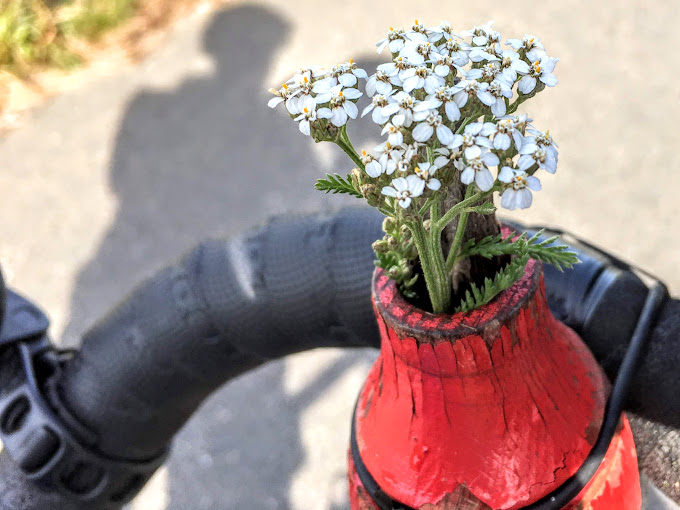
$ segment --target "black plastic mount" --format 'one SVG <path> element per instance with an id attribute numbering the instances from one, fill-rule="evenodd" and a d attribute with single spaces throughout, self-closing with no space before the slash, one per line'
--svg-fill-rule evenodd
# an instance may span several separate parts
<path id="1" fill-rule="evenodd" d="M 144 462 L 129 462 L 124 460 L 107 458 L 88 448 L 71 431 L 75 426 L 67 427 L 49 404 L 41 387 L 48 387 L 35 374 L 57 373 L 66 353 L 60 353 L 51 346 L 45 334 L 49 321 L 39 309 L 17 294 L 8 290 L 6 314 L 0 335 L 0 352 L 10 350 L 15 361 L 12 388 L 0 387 L 0 439 L 6 451 L 28 479 L 50 491 L 97 508 L 119 508 L 133 498 L 163 462 L 167 453 Z"/>

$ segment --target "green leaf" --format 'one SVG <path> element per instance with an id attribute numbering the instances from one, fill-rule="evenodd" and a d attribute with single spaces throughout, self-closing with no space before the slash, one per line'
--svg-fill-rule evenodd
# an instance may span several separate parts
<path id="1" fill-rule="evenodd" d="M 360 191 L 355 188 L 352 182 L 351 175 L 348 175 L 344 178 L 338 174 L 330 175 L 332 174 L 326 174 L 327 179 L 319 179 L 315 186 L 316 189 L 328 193 L 338 194 L 340 193 L 349 194 L 359 198 L 364 198 Z"/>
<path id="2" fill-rule="evenodd" d="M 486 202 L 478 206 L 466 208 L 464 211 L 470 213 L 476 213 L 484 215 L 489 215 L 495 213 L 497 209 L 491 202 Z"/>
<path id="3" fill-rule="evenodd" d="M 501 270 L 497 272 L 493 280 L 487 277 L 480 290 L 473 282 L 471 285 L 471 289 L 467 291 L 459 306 L 455 310 L 455 312 L 468 312 L 480 307 L 488 303 L 501 292 L 507 289 L 511 286 L 522 276 L 525 267 L 529 259 L 529 255 L 526 253 L 515 258 Z"/>
<path id="4" fill-rule="evenodd" d="M 475 255 L 490 258 L 501 255 L 514 255 L 519 256 L 527 253 L 529 257 L 554 265 L 560 272 L 565 268 L 569 268 L 580 261 L 575 252 L 569 251 L 569 247 L 565 245 L 554 245 L 559 236 L 554 236 L 539 242 L 538 240 L 543 232 L 543 229 L 527 240 L 525 232 L 513 240 L 514 232 L 504 239 L 501 234 L 487 237 L 475 243 L 474 239 L 467 241 L 461 251 L 458 260 Z"/>

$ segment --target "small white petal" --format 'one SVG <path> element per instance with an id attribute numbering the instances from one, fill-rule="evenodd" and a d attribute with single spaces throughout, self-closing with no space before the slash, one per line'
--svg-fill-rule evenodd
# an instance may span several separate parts
<path id="1" fill-rule="evenodd" d="M 533 139 L 527 136 L 523 141 L 522 147 L 519 151 L 519 155 L 533 154 L 538 150 L 538 146 L 534 143 L 532 143 Z"/>
<path id="2" fill-rule="evenodd" d="M 394 39 L 396 40 L 392 40 L 389 44 L 389 48 L 392 54 L 393 53 L 397 53 L 401 51 L 404 47 L 404 41 L 401 39 Z"/>
<path id="3" fill-rule="evenodd" d="M 535 162 L 533 157 L 530 155 L 524 155 L 519 158 L 517 165 L 519 170 L 525 171 L 535 164 Z"/>
<path id="4" fill-rule="evenodd" d="M 346 101 L 343 103 L 343 107 L 347 114 L 350 118 L 354 119 L 357 117 L 358 113 L 358 109 L 355 103 L 354 103 L 350 101 Z"/>
<path id="5" fill-rule="evenodd" d="M 518 83 L 518 91 L 523 94 L 528 94 L 533 91 L 536 85 L 536 80 L 533 76 L 526 76 L 522 77 Z"/>
<path id="6" fill-rule="evenodd" d="M 427 187 L 432 190 L 434 191 L 439 190 L 441 186 L 441 182 L 439 180 L 435 178 L 431 178 L 427 183 Z"/>
<path id="7" fill-rule="evenodd" d="M 270 108 L 274 108 L 284 101 L 284 99 L 280 97 L 274 97 L 269 100 L 268 105 Z"/>
<path id="8" fill-rule="evenodd" d="M 540 191 L 542 188 L 539 179 L 534 176 L 528 176 L 527 179 L 527 184 L 530 189 L 536 191 Z"/>
<path id="9" fill-rule="evenodd" d="M 344 108 L 334 108 L 332 112 L 331 123 L 337 127 L 341 127 L 347 123 L 348 117 L 347 113 Z"/>
<path id="10" fill-rule="evenodd" d="M 454 122 L 459 120 L 461 115 L 460 110 L 456 104 L 452 101 L 448 101 L 445 106 L 445 112 L 447 117 L 450 121 Z"/>
<path id="11" fill-rule="evenodd" d="M 384 195 L 392 197 L 396 197 L 397 195 L 397 190 L 394 188 L 390 186 L 385 186 L 384 188 L 383 186 L 381 193 Z"/>
<path id="12" fill-rule="evenodd" d="M 344 96 L 348 99 L 352 100 L 357 99 L 363 95 L 360 91 L 354 88 L 349 88 L 342 91 Z"/>
<path id="13" fill-rule="evenodd" d="M 493 187 L 494 179 L 491 173 L 488 169 L 484 168 L 476 172 L 475 178 L 475 182 L 481 191 L 489 191 Z"/>
<path id="14" fill-rule="evenodd" d="M 309 136 L 310 134 L 310 122 L 307 120 L 301 120 L 299 124 L 299 129 L 302 134 Z"/>
<path id="15" fill-rule="evenodd" d="M 351 72 L 357 77 L 363 79 L 368 79 L 368 76 L 365 70 L 357 68 L 358 69 L 355 69 Z"/>
<path id="16" fill-rule="evenodd" d="M 375 90 L 379 93 L 383 95 L 388 95 L 393 90 L 391 84 L 383 81 L 376 81 L 375 88 Z"/>
<path id="17" fill-rule="evenodd" d="M 435 159 L 434 164 L 439 168 L 443 167 L 449 163 L 449 158 L 445 156 L 440 156 Z"/>
<path id="18" fill-rule="evenodd" d="M 515 203 L 517 207 L 521 209 L 525 209 L 531 206 L 532 202 L 532 194 L 530 190 L 526 188 L 518 189 L 516 195 L 517 197 Z"/>
<path id="19" fill-rule="evenodd" d="M 496 99 L 493 95 L 488 92 L 483 90 L 478 90 L 477 95 L 478 99 L 484 104 L 488 106 L 489 106 L 493 105 L 496 101 Z"/>
<path id="20" fill-rule="evenodd" d="M 438 138 L 442 145 L 448 145 L 453 141 L 454 135 L 450 128 L 444 125 L 439 125 L 436 130 Z M 415 139 L 415 134 L 414 137 Z"/>
<path id="21" fill-rule="evenodd" d="M 407 208 L 410 206 L 412 199 L 409 197 L 399 200 L 399 205 L 403 208 Z"/>
<path id="22" fill-rule="evenodd" d="M 382 125 L 389 121 L 389 116 L 388 116 L 384 114 L 384 108 L 377 108 L 373 111 L 372 118 L 373 122 L 379 125 Z"/>
<path id="23" fill-rule="evenodd" d="M 406 92 L 410 92 L 416 88 L 419 88 L 417 87 L 421 79 L 419 76 L 412 76 L 410 77 L 405 79 L 403 85 L 403 90 Z"/>
<path id="24" fill-rule="evenodd" d="M 516 209 L 515 201 L 516 195 L 516 191 L 511 188 L 504 191 L 501 197 L 501 206 L 507 209 L 512 210 Z"/>
<path id="25" fill-rule="evenodd" d="M 476 158 L 480 156 L 482 152 L 480 147 L 476 145 L 471 146 L 466 148 L 464 153 L 466 158 L 469 160 Z"/>
<path id="26" fill-rule="evenodd" d="M 446 146 L 450 149 L 454 149 L 459 147 L 463 144 L 464 138 L 463 136 L 459 134 L 455 134 L 451 143 Z"/>
<path id="27" fill-rule="evenodd" d="M 433 127 L 427 123 L 419 123 L 415 128 L 412 133 L 413 138 L 417 141 L 424 142 L 430 139 L 434 131 Z"/>
<path id="28" fill-rule="evenodd" d="M 475 173 L 474 169 L 470 168 L 472 167 L 467 167 L 461 174 L 461 182 L 468 185 L 472 183 L 474 179 Z"/>
<path id="29" fill-rule="evenodd" d="M 344 73 L 338 77 L 338 82 L 342 84 L 342 85 L 346 87 L 350 87 L 354 86 L 357 82 L 357 78 L 354 74 L 350 73 Z"/>
<path id="30" fill-rule="evenodd" d="M 366 165 L 366 173 L 371 177 L 375 178 L 379 177 L 382 173 L 382 167 L 378 161 L 372 160 L 374 161 L 372 161 Z"/>
<path id="31" fill-rule="evenodd" d="M 488 152 L 482 157 L 482 161 L 488 166 L 497 166 L 499 163 L 499 159 L 497 155 L 491 152 Z"/>
<path id="32" fill-rule="evenodd" d="M 509 167 L 505 166 L 501 170 L 498 175 L 498 180 L 505 183 L 509 183 L 513 180 L 514 174 L 513 170 Z"/>
<path id="33" fill-rule="evenodd" d="M 543 82 L 546 86 L 550 87 L 554 87 L 558 83 L 558 79 L 557 78 L 554 74 L 550 73 L 543 73 L 539 78 L 541 82 Z"/>
<path id="34" fill-rule="evenodd" d="M 361 116 L 362 118 L 364 117 L 374 109 L 374 105 L 372 104 L 367 105 L 362 112 Z"/>
<path id="35" fill-rule="evenodd" d="M 367 82 L 365 86 L 366 93 L 369 97 L 373 97 L 377 91 L 377 87 L 379 82 L 375 79 L 375 76 L 372 76 Z M 381 82 L 379 83 L 383 83 L 385 82 Z"/>
<path id="36" fill-rule="evenodd" d="M 505 133 L 499 133 L 494 137 L 493 144 L 495 149 L 504 151 L 510 148 L 511 141 L 510 136 Z"/>
<path id="37" fill-rule="evenodd" d="M 494 116 L 498 118 L 504 116 L 506 113 L 506 105 L 504 100 L 502 99 L 497 99 L 493 105 L 491 105 L 491 111 Z"/>
<path id="38" fill-rule="evenodd" d="M 440 64 L 435 67 L 434 71 L 438 76 L 445 77 L 450 73 L 450 68 L 446 65 Z"/>

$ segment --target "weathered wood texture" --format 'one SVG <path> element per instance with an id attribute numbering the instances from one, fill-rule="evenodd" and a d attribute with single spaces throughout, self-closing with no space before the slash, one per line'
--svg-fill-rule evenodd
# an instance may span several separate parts
<path id="1" fill-rule="evenodd" d="M 382 489 L 396 500 L 417 509 L 515 510 L 533 502 L 558 487 L 577 470 L 592 448 L 602 422 L 609 384 L 593 357 L 578 336 L 552 316 L 546 303 L 540 264 L 531 260 L 522 279 L 484 308 L 465 314 L 433 315 L 414 308 L 402 299 L 393 282 L 377 271 L 374 280 L 374 303 L 382 338 L 382 350 L 361 393 L 356 414 L 357 441 L 363 461 Z M 634 444 L 626 418 L 597 477 L 569 508 L 600 510 L 640 510 L 640 493 Z M 361 487 L 354 485 L 353 509 L 372 507 L 359 505 Z M 354 475 L 350 464 L 350 483 Z"/>

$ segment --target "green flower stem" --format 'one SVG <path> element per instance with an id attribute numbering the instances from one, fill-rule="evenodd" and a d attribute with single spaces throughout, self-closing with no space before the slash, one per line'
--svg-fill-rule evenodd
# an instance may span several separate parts
<path id="1" fill-rule="evenodd" d="M 447 273 L 450 273 L 453 269 L 458 253 L 459 253 L 467 223 L 469 212 L 465 209 L 459 216 L 456 232 L 446 260 L 445 266 Z M 468 185 L 465 198 L 466 200 L 472 197 L 474 188 Z"/>
<path id="2" fill-rule="evenodd" d="M 355 149 L 347 133 L 345 124 L 341 129 L 338 137 L 336 143 L 352 160 L 361 170 L 365 170 L 365 166 L 361 160 L 359 155 Z"/>
<path id="3" fill-rule="evenodd" d="M 443 230 L 455 217 L 463 212 L 466 208 L 483 199 L 491 195 L 496 190 L 495 186 L 488 191 L 484 192 L 480 191 L 458 203 L 443 215 L 437 222 L 433 222 L 431 229 L 432 235 L 440 235 Z"/>
<path id="4" fill-rule="evenodd" d="M 451 300 L 451 287 L 450 280 L 445 270 L 440 238 L 440 236 L 434 238 L 431 233 L 428 233 L 419 221 L 406 223 L 411 231 L 416 245 L 431 302 L 434 313 L 442 313 L 446 311 L 450 308 Z"/>

